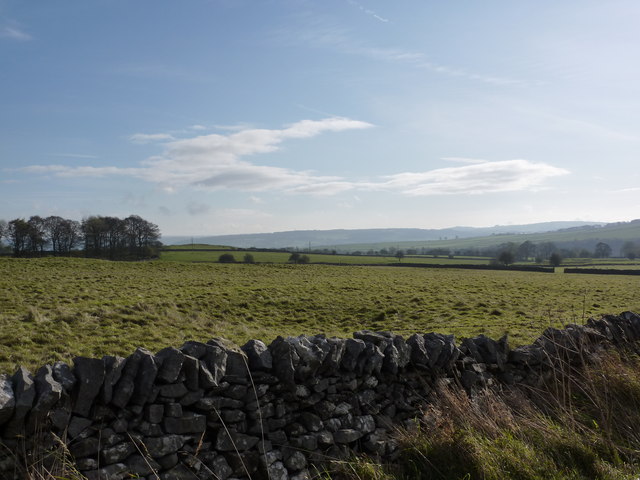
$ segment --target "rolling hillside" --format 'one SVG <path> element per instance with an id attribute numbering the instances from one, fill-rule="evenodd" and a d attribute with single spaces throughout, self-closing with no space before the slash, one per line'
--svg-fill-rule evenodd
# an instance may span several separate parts
<path id="1" fill-rule="evenodd" d="M 559 229 L 576 228 L 587 226 L 600 226 L 605 224 L 599 223 L 573 222 L 547 222 L 525 225 L 510 225 L 478 228 L 472 227 L 455 227 L 443 229 L 396 228 L 367 229 L 303 230 L 255 234 L 209 236 L 166 236 L 161 239 L 165 245 L 175 245 L 192 243 L 225 245 L 242 248 L 302 248 L 328 246 L 340 246 L 341 251 L 352 244 L 363 245 L 387 243 L 391 245 L 408 242 L 416 242 L 422 245 L 426 242 L 431 242 L 446 239 L 461 239 L 481 237 L 494 235 L 519 234 L 528 234 L 555 231 Z"/>
<path id="2" fill-rule="evenodd" d="M 393 247 L 404 249 L 410 248 L 449 249 L 453 251 L 469 249 L 488 249 L 505 243 L 512 242 L 519 244 L 525 241 L 529 241 L 533 243 L 552 242 L 559 248 L 574 248 L 592 250 L 598 242 L 604 242 L 610 245 L 614 255 L 618 255 L 622 244 L 627 241 L 640 242 L 640 220 L 599 225 L 586 225 L 544 232 L 528 233 L 514 233 L 494 234 L 464 238 L 460 237 L 429 241 L 385 242 L 378 242 L 355 244 L 339 244 L 327 245 L 326 248 L 333 249 L 342 252 L 377 250 Z"/>

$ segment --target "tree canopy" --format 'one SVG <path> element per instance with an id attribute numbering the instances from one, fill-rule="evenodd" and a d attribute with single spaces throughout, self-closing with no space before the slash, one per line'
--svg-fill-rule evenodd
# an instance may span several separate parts
<path id="1" fill-rule="evenodd" d="M 0 222 L 0 239 L 5 238 L 12 249 L 14 256 L 38 256 L 47 254 L 60 255 L 69 255 L 82 245 L 81 251 L 87 256 L 109 258 L 143 258 L 155 255 L 159 245 L 160 231 L 158 226 L 136 215 L 132 215 L 124 219 L 115 217 L 93 216 L 86 217 L 80 222 L 56 216 L 45 217 L 33 216 L 27 220 L 19 218 L 6 222 Z"/>

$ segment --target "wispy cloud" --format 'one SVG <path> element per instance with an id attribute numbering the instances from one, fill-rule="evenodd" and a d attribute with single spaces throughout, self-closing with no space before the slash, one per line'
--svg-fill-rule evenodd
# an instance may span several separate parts
<path id="1" fill-rule="evenodd" d="M 99 157 L 95 155 L 86 154 L 70 153 L 52 153 L 51 156 L 56 157 L 67 158 L 88 159 L 96 159 Z"/>
<path id="2" fill-rule="evenodd" d="M 145 134 L 141 133 L 137 133 L 130 136 L 129 140 L 134 143 L 143 144 L 151 143 L 155 142 L 168 141 L 174 140 L 176 138 L 171 134 L 167 133 Z"/>
<path id="3" fill-rule="evenodd" d="M 326 132 L 338 132 L 372 127 L 370 123 L 339 117 L 333 117 L 320 120 L 303 120 L 280 129 L 248 129 L 224 135 L 212 134 L 174 140 L 162 143 L 164 150 L 161 155 L 145 159 L 137 167 L 124 168 L 112 166 L 95 167 L 91 166 L 35 165 L 22 168 L 22 172 L 70 177 L 90 177 L 125 176 L 138 178 L 159 185 L 166 193 L 188 188 L 215 190 L 225 189 L 249 192 L 272 191 L 309 195 L 333 195 L 348 191 L 385 191 L 413 196 L 482 194 L 499 192 L 539 190 L 549 178 L 569 174 L 567 170 L 542 163 L 537 163 L 522 159 L 498 161 L 453 157 L 445 157 L 450 161 L 461 162 L 467 165 L 416 172 L 402 172 L 367 181 L 362 181 L 267 165 L 260 165 L 247 161 L 246 157 L 277 151 L 286 140 L 311 138 Z M 194 204 L 188 208 L 191 214 L 205 213 L 202 206 Z"/>
<path id="4" fill-rule="evenodd" d="M 296 44 L 303 42 L 310 46 L 318 48 L 330 48 L 343 54 L 364 57 L 383 62 L 403 64 L 415 68 L 429 71 L 436 74 L 451 77 L 456 77 L 497 86 L 527 86 L 532 82 L 488 73 L 471 71 L 463 67 L 445 64 L 433 60 L 424 52 L 405 48 L 383 47 L 360 41 L 347 29 L 333 25 L 318 22 L 307 26 L 302 30 L 297 31 L 285 30 L 279 31 L 277 37 L 281 42 Z"/>
<path id="5" fill-rule="evenodd" d="M 0 37 L 9 39 L 17 41 L 29 41 L 33 39 L 31 35 L 24 31 L 24 29 L 15 22 L 10 22 L 0 26 Z"/>
<path id="6" fill-rule="evenodd" d="M 375 19 L 383 23 L 388 23 L 389 19 L 382 17 L 379 15 L 374 11 L 365 7 L 361 4 L 357 2 L 354 0 L 347 0 L 348 3 L 353 6 L 357 8 L 361 11 Z"/>
<path id="7" fill-rule="evenodd" d="M 338 132 L 372 127 L 371 123 L 340 117 L 333 117 L 320 120 L 303 120 L 280 129 L 246 129 L 224 135 L 218 134 L 201 135 L 177 140 L 167 134 L 135 134 L 130 139 L 138 142 L 163 141 L 164 150 L 162 154 L 142 161 L 138 167 L 125 168 L 110 166 L 96 167 L 92 166 L 34 165 L 23 168 L 22 172 L 70 177 L 101 177 L 115 175 L 135 177 L 158 184 L 168 193 L 189 186 L 210 189 L 234 189 L 246 191 L 263 191 L 277 189 L 289 191 L 325 192 L 334 193 L 347 187 L 335 184 L 340 178 L 315 175 L 311 172 L 299 171 L 280 167 L 257 165 L 246 161 L 243 157 L 277 151 L 286 140 L 311 138 L 326 132 Z"/>
<path id="8" fill-rule="evenodd" d="M 569 171 L 543 163 L 537 163 L 522 159 L 477 163 L 465 166 L 436 169 L 425 172 L 409 172 L 388 176 L 386 182 L 375 187 L 404 192 L 408 195 L 419 196 L 461 194 L 480 194 L 515 191 L 536 190 L 549 178 L 568 174 Z"/>

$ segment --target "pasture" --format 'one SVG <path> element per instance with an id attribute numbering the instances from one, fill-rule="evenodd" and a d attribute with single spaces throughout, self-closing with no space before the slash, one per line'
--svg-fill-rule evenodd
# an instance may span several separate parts
<path id="1" fill-rule="evenodd" d="M 214 337 L 225 337 L 241 344 L 251 338 L 259 338 L 268 343 L 277 335 L 321 334 L 345 336 L 359 329 L 390 330 L 403 334 L 435 331 L 463 337 L 483 333 L 496 338 L 507 332 L 513 345 L 529 342 L 548 326 L 582 321 L 590 316 L 640 309 L 640 278 L 614 275 L 570 275 L 521 272 L 321 265 L 188 263 L 163 261 L 128 262 L 64 258 L 19 259 L 0 258 L 0 372 L 12 371 L 18 363 L 34 368 L 48 362 L 59 360 L 69 361 L 75 355 L 100 356 L 106 354 L 128 355 L 139 345 L 154 351 L 166 346 L 178 346 L 188 339 L 205 340 Z"/>
<path id="2" fill-rule="evenodd" d="M 249 250 L 222 248 L 215 248 L 176 249 L 172 247 L 168 250 L 161 251 L 160 261 L 172 261 L 204 263 L 218 262 L 220 255 L 225 253 L 232 254 L 237 262 L 243 262 L 244 254 L 251 254 L 256 263 L 287 263 L 291 253 L 287 252 Z M 309 263 L 352 265 L 390 264 L 399 262 L 398 258 L 392 255 L 385 256 L 377 255 L 340 255 L 307 253 L 300 253 L 309 256 Z M 452 264 L 479 264 L 487 265 L 491 258 L 485 257 L 458 256 L 450 259 L 446 256 L 433 256 L 405 255 L 399 263 Z"/>

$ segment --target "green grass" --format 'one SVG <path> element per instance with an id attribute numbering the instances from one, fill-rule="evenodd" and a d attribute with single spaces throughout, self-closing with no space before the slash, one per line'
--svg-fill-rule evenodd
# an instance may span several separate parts
<path id="1" fill-rule="evenodd" d="M 160 261 L 175 261 L 200 263 L 205 262 L 217 262 L 221 254 L 228 253 L 232 254 L 238 262 L 242 262 L 245 254 L 251 254 L 257 263 L 287 263 L 291 254 L 287 252 L 269 252 L 246 250 L 238 250 L 229 248 L 217 250 L 211 250 L 217 247 L 207 246 L 212 249 L 197 248 L 193 251 L 162 251 Z M 349 264 L 382 264 L 399 263 L 398 259 L 394 256 L 341 255 L 317 254 L 306 254 L 312 263 Z M 436 257 L 430 256 L 419 256 L 405 256 L 400 263 L 448 264 L 479 264 L 486 265 L 491 259 L 483 257 L 469 257 L 461 256 L 450 259 L 445 256 Z"/>
<path id="2" fill-rule="evenodd" d="M 269 342 L 277 336 L 322 333 L 345 336 L 359 329 L 390 330 L 403 334 L 436 331 L 463 337 L 483 333 L 496 338 L 508 332 L 514 345 L 529 342 L 548 325 L 582 321 L 585 317 L 630 310 L 640 310 L 640 278 L 616 276 L 547 274 L 522 272 L 314 265 L 189 263 L 156 261 L 136 262 L 112 262 L 100 260 L 61 258 L 23 259 L 0 258 L 0 371 L 11 371 L 19 362 L 32 368 L 57 360 L 69 361 L 75 355 L 100 356 L 104 354 L 129 355 L 138 345 L 154 350 L 167 346 L 178 346 L 188 339 L 205 340 L 220 335 L 241 344 L 254 337 Z"/>

